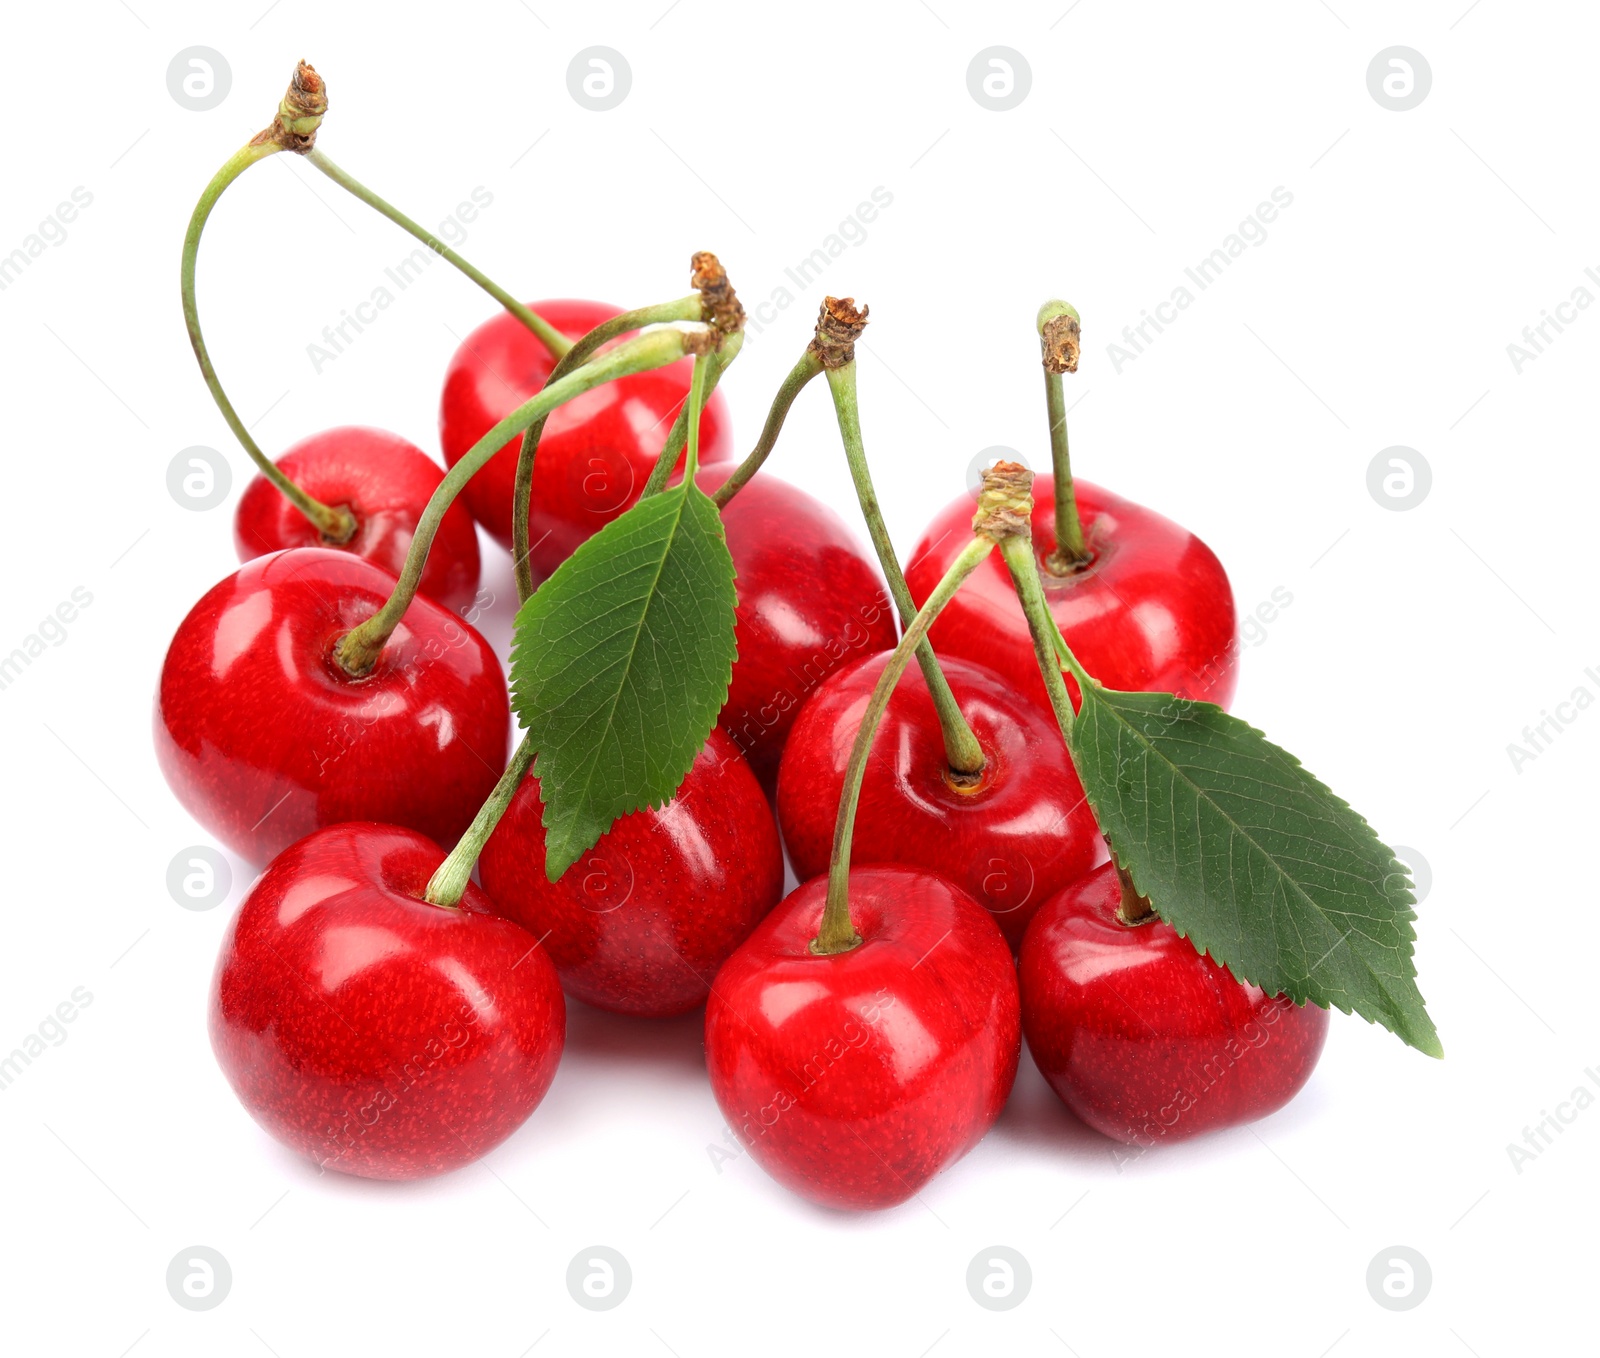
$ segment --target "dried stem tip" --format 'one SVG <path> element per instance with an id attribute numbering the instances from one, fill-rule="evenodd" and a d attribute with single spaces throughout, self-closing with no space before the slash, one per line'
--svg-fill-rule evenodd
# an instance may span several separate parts
<path id="1" fill-rule="evenodd" d="M 1043 363 L 1046 371 L 1055 374 L 1077 372 L 1081 348 L 1081 328 L 1078 316 L 1070 311 L 1065 311 L 1045 321 L 1041 329 L 1041 347 Z"/>
<path id="2" fill-rule="evenodd" d="M 701 293 L 702 301 L 702 319 L 722 335 L 737 333 L 744 328 L 745 312 L 729 280 L 725 270 L 714 253 L 700 250 L 691 257 L 691 286 Z"/>
<path id="3" fill-rule="evenodd" d="M 1031 526 L 1033 473 L 1022 464 L 1001 460 L 983 471 L 977 511 L 972 524 L 974 535 L 985 537 L 996 544 L 1013 537 L 1031 536 Z"/>
<path id="4" fill-rule="evenodd" d="M 814 336 L 808 347 L 818 358 L 824 370 L 835 370 L 853 361 L 855 343 L 867 324 L 869 309 L 866 305 L 857 310 L 853 298 L 836 298 L 828 295 L 821 306 Z"/>
<path id="5" fill-rule="evenodd" d="M 252 144 L 278 143 L 283 149 L 306 155 L 313 147 L 319 127 L 328 107 L 325 83 L 312 66 L 302 59 L 298 64 L 273 122 L 252 139 Z"/>

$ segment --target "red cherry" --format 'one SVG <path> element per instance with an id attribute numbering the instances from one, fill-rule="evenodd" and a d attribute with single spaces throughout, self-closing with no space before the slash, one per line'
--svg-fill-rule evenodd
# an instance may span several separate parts
<path id="1" fill-rule="evenodd" d="M 850 951 L 821 957 L 810 952 L 826 899 L 825 877 L 801 885 L 764 921 L 718 972 L 706 1013 L 706 1051 L 712 1089 L 725 1119 L 758 1163 L 788 1188 L 825 1206 L 876 1209 L 902 1203 L 975 1145 L 995 1121 L 1013 1084 L 1020 1052 L 1017 990 L 1011 954 L 987 913 L 963 891 L 933 874 L 899 867 L 869 867 L 849 873 L 852 919 L 863 941 Z"/>
<path id="2" fill-rule="evenodd" d="M 1023 1027 L 1036 1064 L 1063 1101 L 1087 1124 L 1113 1139 L 1146 1147 L 1261 1118 L 1286 1104 L 1306 1083 L 1322 1050 L 1329 1020 L 1325 1008 L 1298 1005 L 1238 981 L 1163 921 L 1124 925 L 1118 913 L 1122 890 L 1114 865 L 1109 863 L 1041 908 L 1023 943 L 1020 960 Z"/>
<path id="3" fill-rule="evenodd" d="M 425 597 L 414 600 L 371 673 L 351 678 L 332 656 L 337 640 L 383 605 L 396 582 L 386 571 L 350 553 L 304 547 L 250 561 L 207 593 L 179 625 L 163 664 L 155 708 L 155 751 L 169 785 L 192 816 L 235 852 L 259 864 L 314 829 L 361 818 L 408 826 L 449 845 L 464 831 L 506 765 L 510 706 L 500 665 L 489 645 L 474 629 Z"/>
<path id="4" fill-rule="evenodd" d="M 673 799 L 659 809 L 644 809 L 623 817 L 555 884 L 546 879 L 542 804 L 536 777 L 525 778 L 480 857 L 481 879 L 497 910 L 541 940 L 570 996 L 618 1013 L 657 1017 L 684 1013 L 704 1002 L 717 968 L 781 897 L 783 878 L 782 855 L 770 808 L 747 764 L 727 736 L 715 730 Z"/>
<path id="5" fill-rule="evenodd" d="M 720 723 L 742 750 L 764 787 L 775 788 L 783 745 L 804 701 L 830 675 L 857 656 L 892 648 L 897 640 L 896 620 L 875 563 L 868 557 L 842 519 L 821 502 L 764 471 L 744 486 L 722 512 L 724 529 L 736 572 L 738 657 Z M 725 477 L 723 469 L 696 477 L 702 488 L 712 493 Z"/>
<path id="6" fill-rule="evenodd" d="M 249 483 L 237 506 L 234 524 L 235 546 L 241 562 L 290 547 L 335 547 L 369 560 L 398 577 L 420 516 L 445 473 L 418 447 L 396 434 L 376 428 L 349 425 L 316 433 L 294 445 L 275 464 L 308 495 L 331 507 L 349 509 L 358 523 L 353 537 L 334 545 L 274 486 L 259 474 Z M 431 547 L 420 584 L 421 592 L 456 613 L 464 613 L 474 602 L 480 571 L 480 558 L 473 520 L 459 502 L 448 508 Z"/>
<path id="7" fill-rule="evenodd" d="M 1038 906 L 1108 856 L 1082 787 L 1054 722 L 989 669 L 946 659 L 941 665 L 960 707 L 983 749 L 987 763 L 975 784 L 965 787 L 951 776 L 938 717 L 921 671 L 913 665 L 896 686 L 875 736 L 854 823 L 852 862 L 918 865 L 959 885 L 990 912 L 1014 950 Z M 868 701 L 890 657 L 883 652 L 858 660 L 828 679 L 802 709 L 785 746 L 778 787 L 777 814 L 792 865 L 801 881 L 827 871 L 849 756 Z"/>
<path id="8" fill-rule="evenodd" d="M 446 1172 L 480 1157 L 509 1136 L 538 1106 L 553 1078 L 565 1038 L 565 1006 L 553 967 L 530 935 L 495 914 L 485 893 L 468 883 L 458 909 L 431 905 L 421 896 L 445 854 L 421 834 L 385 824 L 330 826 L 292 845 L 271 862 L 247 895 L 225 936 L 213 981 L 209 1023 L 213 1050 L 228 1081 L 253 1118 L 276 1139 L 324 1167 L 376 1179 L 414 1179 Z"/>
<path id="9" fill-rule="evenodd" d="M 547 577 L 578 545 L 637 501 L 689 389 L 693 365 L 688 360 L 627 377 L 594 389 L 553 412 L 537 449 L 531 497 L 530 559 L 536 580 Z M 492 426 L 540 391 L 554 364 L 546 348 L 514 317 L 504 311 L 474 330 L 459 346 L 447 370 L 441 401 L 440 434 L 445 459 L 452 467 Z M 521 436 L 507 443 L 469 482 L 463 494 L 473 515 L 503 546 L 510 547 L 515 472 Z M 532 303 L 533 309 L 564 334 L 575 340 L 622 309 L 591 301 L 559 300 Z M 728 460 L 733 454 L 730 422 L 721 393 L 714 393 L 703 410 L 699 449 L 701 465 Z"/>
<path id="10" fill-rule="evenodd" d="M 1068 576 L 1052 575 L 1043 561 L 1055 548 L 1053 482 L 1049 475 L 1035 476 L 1032 530 L 1047 600 L 1069 646 L 1088 672 L 1110 689 L 1169 692 L 1226 706 L 1237 687 L 1237 624 L 1231 588 L 1221 564 L 1205 543 L 1165 517 L 1081 480 L 1075 482 L 1077 503 L 1093 561 L 1086 569 Z M 977 570 L 931 628 L 930 639 L 939 653 L 970 659 L 994 669 L 1047 709 L 1048 701 L 1027 626 L 1004 561 L 997 552 Z M 971 537 L 972 498 L 954 500 L 935 519 L 916 548 L 905 576 L 919 607 Z M 1075 702 L 1079 699 L 1074 678 L 1065 680 Z"/>

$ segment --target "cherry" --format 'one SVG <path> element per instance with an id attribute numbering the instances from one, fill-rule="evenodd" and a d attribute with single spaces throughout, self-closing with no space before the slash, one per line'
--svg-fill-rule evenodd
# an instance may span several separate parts
<path id="1" fill-rule="evenodd" d="M 247 895 L 224 937 L 212 988 L 209 1032 L 218 1063 L 246 1109 L 271 1136 L 324 1167 L 376 1179 L 416 1179 L 467 1165 L 506 1139 L 538 1106 L 554 1077 L 565 1035 L 565 1006 L 553 967 L 532 936 L 496 914 L 485 893 L 468 883 L 458 909 L 430 904 L 421 895 L 445 855 L 417 831 L 375 823 L 327 826 L 291 846 L 272 861 Z"/>
<path id="2" fill-rule="evenodd" d="M 304 492 L 324 504 L 349 511 L 356 523 L 354 535 L 339 543 L 329 539 L 263 475 L 253 478 L 239 501 L 234 520 L 235 545 L 241 562 L 284 548 L 311 546 L 338 547 L 371 561 L 398 577 L 422 511 L 443 478 L 443 470 L 417 446 L 389 431 L 361 426 L 346 426 L 318 432 L 292 446 L 275 465 Z M 446 512 L 430 550 L 420 586 L 421 592 L 460 615 L 473 605 L 479 580 L 480 558 L 474 523 L 464 507 L 454 503 Z"/>
<path id="3" fill-rule="evenodd" d="M 332 655 L 339 638 L 382 606 L 396 586 L 393 576 L 355 555 L 321 548 L 300 548 L 255 559 L 211 589 L 181 622 L 164 659 L 155 708 L 155 743 L 161 768 L 178 798 L 196 819 L 236 853 L 259 864 L 316 828 L 362 818 L 405 825 L 446 844 L 460 835 L 506 765 L 509 709 L 501 667 L 489 645 L 474 629 L 427 598 L 414 599 L 371 672 L 352 678 Z"/>
<path id="4" fill-rule="evenodd" d="M 1033 538 L 1050 607 L 1067 643 L 1089 673 L 1109 688 L 1131 691 L 1163 691 L 1227 706 L 1237 686 L 1238 637 L 1233 595 L 1221 563 L 1201 540 L 1163 516 L 1083 481 L 1076 481 L 1077 505 L 1091 559 L 1083 570 L 1057 575 L 1046 564 L 1056 546 L 1053 478 L 1042 474 L 1034 480 Z M 997 553 L 977 570 L 929 632 L 937 652 L 988 665 L 1046 709 L 1049 705 L 1028 629 L 1005 563 Z M 973 500 L 966 496 L 954 501 L 934 519 L 916 548 L 905 577 L 919 607 L 969 539 Z M 1076 680 L 1066 679 L 1076 703 Z"/>
<path id="5" fill-rule="evenodd" d="M 764 472 L 744 486 L 722 511 L 723 525 L 736 572 L 738 657 L 720 721 L 750 762 L 760 782 L 770 790 L 775 788 L 783 745 L 805 699 L 830 675 L 854 657 L 892 647 L 897 637 L 892 608 L 876 568 L 841 518 L 820 501 Z M 713 491 L 726 476 L 720 467 L 696 477 L 703 490 Z"/>
<path id="6" fill-rule="evenodd" d="M 675 415 L 687 396 L 692 366 L 688 361 L 632 375 L 592 390 L 552 413 L 545 427 L 534 464 L 530 525 L 531 562 L 536 579 L 546 578 L 583 540 L 635 503 L 664 443 Z M 498 421 L 539 392 L 555 363 L 547 349 L 516 317 L 503 312 L 478 327 L 459 346 L 447 370 L 441 399 L 440 433 L 445 459 L 452 466 Z M 513 490 L 520 439 L 512 439 L 469 481 L 464 494 L 473 516 L 504 546 L 511 547 Z M 538 313 L 563 333 L 576 340 L 621 309 L 590 301 L 559 300 L 535 304 Z M 721 394 L 715 392 L 704 408 L 698 449 L 702 465 L 729 460 L 733 452 L 729 419 Z"/>
<path id="7" fill-rule="evenodd" d="M 1299 1006 L 1236 979 L 1153 914 L 1140 923 L 1124 923 L 1123 888 L 1114 865 L 1108 863 L 1042 907 L 1024 939 L 1019 963 L 1023 1027 L 1035 1062 L 1056 1093 L 1088 1125 L 1116 1140 L 1146 1147 L 1261 1118 L 1286 1104 L 1308 1080 L 1324 1044 L 1329 1014 L 1315 1005 Z"/>
<path id="8" fill-rule="evenodd" d="M 992 671 L 977 665 L 945 659 L 941 665 L 963 714 L 983 749 L 986 764 L 974 780 L 953 774 L 948 765 L 942 731 L 924 676 L 913 667 L 898 682 L 874 740 L 854 825 L 853 862 L 918 865 L 959 885 L 990 912 L 1014 950 L 1039 905 L 1108 856 L 1083 790 L 1054 722 Z M 778 784 L 777 815 L 795 872 L 802 881 L 826 871 L 851 749 L 872 692 L 890 658 L 882 652 L 858 660 L 829 678 L 801 710 L 785 747 Z"/>
<path id="9" fill-rule="evenodd" d="M 542 804 L 535 776 L 524 779 L 480 857 L 481 880 L 496 909 L 542 940 L 568 994 L 604 1010 L 660 1018 L 683 1013 L 703 1003 L 718 967 L 780 898 L 783 881 L 782 855 L 770 808 L 746 762 L 726 735 L 715 729 L 674 797 L 659 809 L 642 809 L 619 819 L 594 848 L 553 884 L 546 879 Z"/>
<path id="10" fill-rule="evenodd" d="M 713 1093 L 732 1130 L 766 1172 L 800 1195 L 834 1208 L 883 1208 L 905 1201 L 974 1146 L 996 1119 L 1014 1081 L 1020 1048 L 1017 989 L 1011 954 L 986 911 L 960 889 L 932 873 L 889 865 L 849 871 L 851 916 L 862 941 L 848 951 L 819 956 L 810 948 L 823 914 L 828 880 L 818 877 L 792 892 L 718 971 L 706 1012 L 706 1053 Z"/>

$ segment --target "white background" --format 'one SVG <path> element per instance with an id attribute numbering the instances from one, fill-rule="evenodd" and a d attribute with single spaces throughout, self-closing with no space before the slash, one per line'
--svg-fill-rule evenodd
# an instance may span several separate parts
<path id="1" fill-rule="evenodd" d="M 1594 1013 L 1593 777 L 1600 713 L 1591 708 L 1518 773 L 1506 746 L 1600 668 L 1593 598 L 1598 311 L 1585 312 L 1518 374 L 1505 347 L 1600 268 L 1593 166 L 1597 16 L 1576 5 L 1342 0 L 1209 5 L 879 3 L 813 7 L 718 3 L 382 5 L 89 2 L 7 8 L 5 254 L 79 185 L 94 202 L 0 297 L 7 511 L 0 652 L 9 652 L 80 585 L 94 602 L 0 697 L 6 767 L 6 942 L 0 953 L 0 1051 L 11 1049 L 79 985 L 94 1001 L 0 1097 L 5 1170 L 0 1329 L 7 1352 L 80 1355 L 559 1354 L 1037 1353 L 1524 1354 L 1589 1349 L 1599 1109 L 1585 1112 L 1519 1174 L 1505 1148 L 1600 1068 Z M 826 1214 L 784 1193 L 746 1158 L 716 1166 L 724 1129 L 705 1082 L 698 1019 L 634 1024 L 575 1008 L 561 1073 L 532 1121 L 482 1164 L 412 1187 L 320 1176 L 253 1127 L 213 1064 L 202 1018 L 216 944 L 250 874 L 237 861 L 229 903 L 205 914 L 179 909 L 164 884 L 173 855 L 206 838 L 168 794 L 150 752 L 150 699 L 166 640 L 198 595 L 233 568 L 229 514 L 249 471 L 195 373 L 177 305 L 180 237 L 205 180 L 267 118 L 301 55 L 329 81 L 326 153 L 430 226 L 481 185 L 494 195 L 462 250 L 512 291 L 640 304 L 683 294 L 690 251 L 717 249 L 752 310 L 879 185 L 893 205 L 750 343 L 724 387 L 746 444 L 828 290 L 872 304 L 860 375 L 867 440 L 902 552 L 989 444 L 1047 459 L 1032 312 L 1050 294 L 1083 311 L 1085 358 L 1069 389 L 1077 469 L 1194 528 L 1225 560 L 1242 612 L 1283 588 L 1294 597 L 1245 655 L 1236 706 L 1431 866 L 1417 964 L 1449 1057 L 1435 1064 L 1361 1021 L 1335 1015 L 1326 1055 L 1302 1096 L 1269 1120 L 1116 1167 L 1107 1143 L 1074 1123 L 1025 1059 L 1014 1097 L 987 1141 L 910 1205 L 875 1217 Z M 305 350 L 412 248 L 399 232 L 288 155 L 251 170 L 216 212 L 201 258 L 201 302 L 214 355 L 237 404 L 269 452 L 334 423 L 378 423 L 436 451 L 437 386 L 455 344 L 493 305 L 440 264 L 318 375 Z M 1294 202 L 1223 276 L 1120 373 L 1106 347 L 1282 185 Z M 805 393 L 771 466 L 840 507 L 851 500 L 822 389 Z M 227 451 L 235 488 L 226 506 L 195 514 L 167 494 L 167 463 L 195 443 Z M 594 1315 L 567 1295 L 568 1260 L 595 1243 L 623 1251 L 635 1281 L 622 1307 Z M 169 1259 L 199 1243 L 229 1259 L 232 1294 L 204 1315 L 175 1306 L 163 1281 Z M 964 1285 L 969 1260 L 997 1243 L 1027 1256 L 1033 1293 L 1009 1313 L 981 1310 Z M 617 110 L 591 113 L 567 93 L 568 60 L 596 43 L 624 53 L 634 85 Z M 1396 1243 L 1422 1251 L 1434 1273 L 1427 1301 L 1398 1315 L 1368 1295 L 1368 1261 Z M 1396 43 L 1426 55 L 1433 88 L 1416 109 L 1392 113 L 1368 94 L 1368 62 Z M 1024 54 L 1033 88 L 1013 111 L 988 111 L 967 92 L 968 61 L 993 44 Z M 166 89 L 167 63 L 195 44 L 227 57 L 232 91 L 208 113 L 182 108 Z M 1391 444 L 1420 451 L 1434 478 L 1421 506 L 1394 513 L 1368 494 L 1367 465 Z M 501 599 L 489 635 L 504 640 L 511 575 L 492 548 L 485 578 Z"/>

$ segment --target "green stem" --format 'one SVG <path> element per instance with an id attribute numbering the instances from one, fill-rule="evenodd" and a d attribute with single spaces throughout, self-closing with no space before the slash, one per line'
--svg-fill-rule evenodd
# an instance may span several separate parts
<path id="1" fill-rule="evenodd" d="M 991 538 L 977 536 L 955 560 L 904 633 L 875 686 L 864 713 L 852 749 L 836 821 L 825 907 L 817 935 L 810 945 L 813 954 L 828 955 L 848 951 L 862 942 L 849 915 L 848 885 L 853 825 L 872 741 L 895 686 L 934 620 L 966 579 L 995 546 Z"/>
<path id="2" fill-rule="evenodd" d="M 689 407 L 687 400 L 670 430 L 662 450 L 643 488 L 640 498 L 648 498 L 664 489 L 677 462 L 678 450 L 686 445 L 688 430 Z M 708 360 L 704 397 L 708 400 L 722 375 L 738 355 L 743 343 L 743 331 L 726 335 L 720 349 L 712 351 Z M 694 473 L 686 469 L 684 480 L 689 479 Z M 698 421 L 694 430 L 698 438 Z"/>
<path id="3" fill-rule="evenodd" d="M 396 587 L 383 607 L 345 636 L 336 653 L 343 668 L 352 675 L 361 675 L 371 669 L 416 592 L 431 544 L 443 516 L 463 486 L 501 447 L 537 419 L 584 392 L 622 376 L 662 367 L 685 355 L 685 331 L 664 328 L 639 336 L 545 387 L 540 392 L 491 428 L 446 474 L 422 513 Z"/>
<path id="4" fill-rule="evenodd" d="M 679 321 L 700 320 L 704 303 L 698 292 L 674 301 L 623 313 L 599 324 L 570 347 L 554 366 L 545 385 L 559 380 L 581 365 L 604 344 L 621 335 L 648 325 Z M 519 453 L 514 486 L 512 531 L 514 572 L 519 603 L 531 596 L 535 587 L 531 566 L 530 529 L 531 501 L 534 459 L 547 419 L 541 418 L 530 425 L 524 433 Z"/>
<path id="5" fill-rule="evenodd" d="M 332 162 L 318 148 L 305 152 L 305 158 L 326 176 L 416 238 L 478 285 L 536 336 L 554 358 L 560 359 L 572 345 L 570 340 L 532 310 L 494 282 L 428 231 Z"/>
<path id="6" fill-rule="evenodd" d="M 427 884 L 423 899 L 435 905 L 452 908 L 457 907 L 477 860 L 532 764 L 536 753 L 530 738 L 525 735 L 514 752 L 506 769 L 466 831 Z"/>
<path id="7" fill-rule="evenodd" d="M 855 363 L 854 359 L 828 371 L 827 376 L 850 471 L 868 531 L 904 627 L 908 627 L 917 610 L 904 577 L 881 512 L 868 467 L 860 425 Z M 930 644 L 924 640 L 915 653 L 942 727 L 947 762 L 953 773 L 974 780 L 986 765 L 982 747 L 965 719 Z"/>
<path id="8" fill-rule="evenodd" d="M 1061 372 L 1077 370 L 1078 312 L 1065 302 L 1049 301 L 1040 309 L 1037 325 L 1043 344 L 1043 365 L 1053 467 L 1056 543 L 1046 562 L 1053 574 L 1066 575 L 1082 569 L 1090 560 L 1076 499 L 1070 460 L 1067 415 Z M 1050 336 L 1055 325 L 1071 331 L 1070 353 L 1063 353 L 1060 345 L 1052 345 Z"/>
<path id="9" fill-rule="evenodd" d="M 198 314 L 196 287 L 196 267 L 201 237 L 215 204 L 232 182 L 253 164 L 285 148 L 275 141 L 255 141 L 241 148 L 224 165 L 205 188 L 191 215 L 184 241 L 181 269 L 182 308 L 188 335 L 204 381 L 231 431 L 264 477 L 289 499 L 330 543 L 347 542 L 358 526 L 347 509 L 325 505 L 294 484 L 261 450 L 238 415 L 221 384 L 204 341 Z"/>
<path id="10" fill-rule="evenodd" d="M 1002 556 L 1008 567 L 1033 640 L 1036 657 L 1062 736 L 1069 741 L 1076 715 L 1063 679 L 1060 656 L 1066 659 L 1081 685 L 1094 682 L 1068 650 L 1045 598 L 1031 538 L 1023 533 L 1000 543 Z"/>
<path id="11" fill-rule="evenodd" d="M 723 483 L 712 497 L 719 510 L 725 507 L 739 491 L 763 465 L 776 443 L 788 413 L 798 395 L 809 382 L 823 370 L 820 356 L 809 346 L 780 386 L 773 400 L 760 436 L 754 448 Z"/>
<path id="12" fill-rule="evenodd" d="M 709 370 L 718 363 L 719 354 L 717 349 L 695 355 L 689 395 L 685 407 L 688 418 L 686 449 L 684 459 L 684 484 L 692 483 L 698 469 L 700 417 L 708 392 Z"/>

